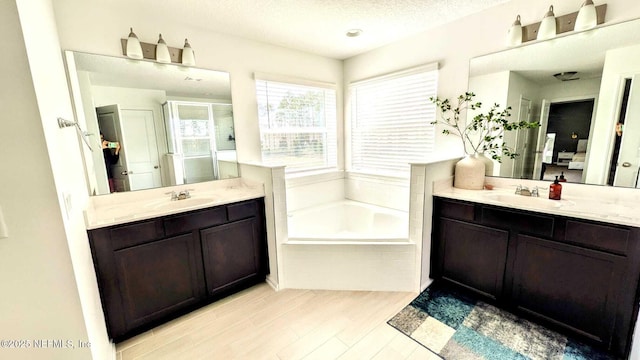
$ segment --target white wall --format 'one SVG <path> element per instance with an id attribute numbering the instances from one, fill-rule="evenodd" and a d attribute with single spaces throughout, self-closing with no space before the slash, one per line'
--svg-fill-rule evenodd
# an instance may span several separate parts
<path id="1" fill-rule="evenodd" d="M 481 102 L 482 106 L 479 110 L 469 113 L 469 117 L 479 113 L 485 113 L 495 104 L 500 104 L 500 109 L 504 109 L 508 104 L 508 99 L 511 73 L 508 70 L 489 74 L 474 76 L 469 79 L 468 89 L 476 95 L 472 102 Z M 497 161 L 491 160 L 493 163 L 493 168 L 489 175 L 500 175 L 503 167 L 503 163 L 498 163 Z"/>
<path id="2" fill-rule="evenodd" d="M 15 359 L 87 359 L 94 355 L 96 359 L 110 351 L 106 336 L 81 210 L 88 199 L 75 129 L 58 129 L 56 120 L 58 116 L 72 119 L 72 113 L 62 59 L 50 0 L 1 0 L 0 5 L 0 26 L 2 30 L 4 50 L 12 56 L 6 59 L 0 69 L 3 85 L 0 90 L 4 118 L 0 141 L 3 145 L 3 155 L 0 159 L 3 175 L 0 181 L 0 201 L 9 232 L 9 238 L 0 240 L 0 276 L 4 279 L 0 299 L 0 339 L 53 339 L 70 340 L 77 345 L 77 340 L 92 341 L 92 348 L 74 349 L 12 350 L 0 349 L 0 357 Z"/>
<path id="3" fill-rule="evenodd" d="M 597 96 L 600 90 L 601 77 L 596 78 L 584 79 L 561 82 L 551 85 L 540 87 L 540 97 L 546 99 L 554 101 L 582 97 Z"/>
<path id="4" fill-rule="evenodd" d="M 286 202 L 288 211 L 293 211 L 322 204 L 332 202 L 344 200 L 345 196 L 344 173 L 340 171 L 326 173 L 301 177 L 297 177 L 289 175 L 286 179 Z"/>

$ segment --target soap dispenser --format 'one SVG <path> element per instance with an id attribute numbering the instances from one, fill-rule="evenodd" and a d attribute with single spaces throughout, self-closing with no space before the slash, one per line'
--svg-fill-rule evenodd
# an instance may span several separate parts
<path id="1" fill-rule="evenodd" d="M 560 182 L 567 182 L 566 178 L 565 177 L 563 172 L 561 172 L 561 174 L 558 180 Z"/>
<path id="2" fill-rule="evenodd" d="M 553 184 L 550 185 L 549 192 L 549 199 L 556 200 L 561 200 L 562 185 L 561 185 L 559 181 L 558 176 L 556 176 L 556 178 L 553 183 Z"/>

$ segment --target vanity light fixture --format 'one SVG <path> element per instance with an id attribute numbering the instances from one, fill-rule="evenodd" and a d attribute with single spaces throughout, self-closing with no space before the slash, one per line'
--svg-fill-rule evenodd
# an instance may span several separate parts
<path id="1" fill-rule="evenodd" d="M 516 21 L 514 22 L 509 30 L 507 40 L 507 45 L 510 46 L 516 46 L 521 44 L 523 35 L 522 29 L 522 25 L 520 19 L 520 15 L 517 15 Z"/>
<path id="2" fill-rule="evenodd" d="M 556 24 L 556 20 L 555 15 L 553 11 L 553 5 L 551 5 L 548 12 L 545 15 L 541 22 L 538 30 L 536 40 L 543 40 L 552 38 L 556 36 L 556 30 L 557 32 Z"/>
<path id="3" fill-rule="evenodd" d="M 159 38 L 158 42 L 156 46 L 156 61 L 162 63 L 171 63 L 171 58 L 170 53 L 168 47 L 161 34 L 159 34 Z"/>
<path id="4" fill-rule="evenodd" d="M 130 28 L 130 33 L 127 39 L 126 55 L 130 58 L 137 59 L 143 59 L 143 53 L 141 45 L 139 40 L 135 33 L 134 33 L 132 28 Z"/>
<path id="5" fill-rule="evenodd" d="M 360 29 L 351 29 L 347 31 L 345 35 L 348 37 L 357 37 L 361 35 L 363 31 Z"/>
<path id="6" fill-rule="evenodd" d="M 596 8 L 592 0 L 585 0 L 580 9 L 578 13 L 574 27 L 574 31 L 580 31 L 589 29 L 595 27 L 597 24 L 597 15 Z"/>
<path id="7" fill-rule="evenodd" d="M 183 65 L 194 66 L 195 64 L 195 59 L 194 52 L 189 43 L 188 44 L 188 39 L 185 39 L 185 43 L 182 52 L 182 58 L 181 62 Z"/>

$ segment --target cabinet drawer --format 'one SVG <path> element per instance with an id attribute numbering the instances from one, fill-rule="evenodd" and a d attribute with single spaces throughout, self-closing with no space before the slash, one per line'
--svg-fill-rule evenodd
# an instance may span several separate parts
<path id="1" fill-rule="evenodd" d="M 164 234 L 161 220 L 156 220 L 158 219 L 114 227 L 109 230 L 109 236 L 112 242 L 112 246 L 114 250 L 137 245 L 162 238 Z"/>
<path id="2" fill-rule="evenodd" d="M 553 235 L 554 220 L 553 217 L 533 214 L 531 213 L 523 213 L 510 210 L 503 210 L 496 208 L 488 207 L 484 207 L 482 213 L 482 224 L 502 228 L 507 226 L 511 229 L 526 233 L 549 237 Z"/>
<path id="3" fill-rule="evenodd" d="M 191 212 L 166 218 L 164 221 L 164 227 L 166 236 L 170 236 L 188 232 L 198 229 L 219 225 L 227 222 L 226 211 L 224 206 L 220 206 L 218 207 Z"/>
<path id="4" fill-rule="evenodd" d="M 472 204 L 458 202 L 439 199 L 438 203 L 440 207 L 440 216 L 454 219 L 472 221 L 474 220 L 475 206 Z"/>
<path id="5" fill-rule="evenodd" d="M 608 251 L 617 254 L 626 255 L 629 247 L 629 236 L 630 230 L 616 227 L 597 224 L 586 223 L 572 220 L 567 220 L 566 227 L 565 240 L 589 248 Z"/>
<path id="6" fill-rule="evenodd" d="M 258 213 L 257 202 L 252 200 L 240 203 L 227 205 L 227 212 L 229 222 L 250 217 L 257 216 Z"/>

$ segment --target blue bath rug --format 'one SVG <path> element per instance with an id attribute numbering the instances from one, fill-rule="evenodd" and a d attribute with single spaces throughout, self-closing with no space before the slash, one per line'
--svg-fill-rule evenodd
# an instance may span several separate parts
<path id="1" fill-rule="evenodd" d="M 439 356 L 447 360 L 504 360 L 519 359 L 546 360 L 550 359 L 565 360 L 611 360 L 615 358 L 589 346 L 573 340 L 565 336 L 493 306 L 441 283 L 434 283 L 402 310 L 387 322 L 389 324 Z"/>

